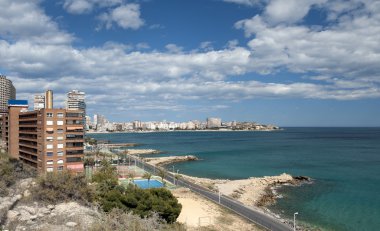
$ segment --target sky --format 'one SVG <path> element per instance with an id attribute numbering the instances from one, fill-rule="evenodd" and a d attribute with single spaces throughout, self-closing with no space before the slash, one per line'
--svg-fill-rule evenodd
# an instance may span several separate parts
<path id="1" fill-rule="evenodd" d="M 33 95 L 49 89 L 54 91 L 55 106 L 62 107 L 67 92 L 75 88 L 86 93 L 87 111 L 89 115 L 102 114 L 112 121 L 173 121 L 204 120 L 208 117 L 221 117 L 223 121 L 252 121 L 287 126 L 380 126 L 380 1 L 372 0 L 163 0 L 55 0 L 0 0 L 0 72 L 12 80 L 17 90 L 17 99 L 28 99 L 32 105 Z"/>

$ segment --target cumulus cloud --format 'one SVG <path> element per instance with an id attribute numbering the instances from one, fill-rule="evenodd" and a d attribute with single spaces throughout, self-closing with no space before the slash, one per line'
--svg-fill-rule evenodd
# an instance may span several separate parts
<path id="1" fill-rule="evenodd" d="M 114 23 L 120 27 L 124 29 L 137 29 L 144 25 L 144 21 L 140 16 L 140 7 L 138 4 L 132 3 L 130 4 L 122 5 L 109 11 L 108 13 L 104 13 L 99 16 L 99 20 L 101 21 L 101 26 L 105 26 L 108 29 L 112 28 L 112 27 Z"/>
<path id="2" fill-rule="evenodd" d="M 188 109 L 184 102 L 194 100 L 198 102 L 213 100 L 216 105 L 223 105 L 240 100 L 263 97 L 267 98 L 288 97 L 320 99 L 350 100 L 380 97 L 379 65 L 380 61 L 380 7 L 376 4 L 365 3 L 365 6 L 349 12 L 344 17 L 335 6 L 337 23 L 318 29 L 300 25 L 284 24 L 274 24 L 267 21 L 265 13 L 237 22 L 234 26 L 244 31 L 250 41 L 246 47 L 239 46 L 237 40 L 230 41 L 224 49 L 208 49 L 200 51 L 188 52 L 178 45 L 168 43 L 166 52 L 152 51 L 141 52 L 135 50 L 149 48 L 148 44 L 141 43 L 136 45 L 107 42 L 103 46 L 87 48 L 77 48 L 72 45 L 72 36 L 62 31 L 58 27 L 38 6 L 38 2 L 26 1 L 2 1 L 0 5 L 9 7 L 10 12 L 16 13 L 26 9 L 24 16 L 4 14 L 0 14 L 0 66 L 8 71 L 8 76 L 12 79 L 18 90 L 18 96 L 31 98 L 34 93 L 48 89 L 54 89 L 57 99 L 63 99 L 66 92 L 72 89 L 81 89 L 88 94 L 89 113 L 93 112 L 92 104 L 99 112 L 111 108 L 145 110 L 154 106 L 157 110 L 184 110 Z M 274 73 L 284 69 L 293 73 L 303 73 L 305 79 L 287 83 L 270 81 L 262 82 L 242 77 L 238 81 L 233 77 L 259 73 L 263 75 Z M 66 38 L 57 43 L 46 38 L 53 34 L 52 38 Z M 7 16 L 13 27 L 1 22 Z M 35 20 L 31 25 L 24 17 Z M 22 31 L 27 28 L 24 24 L 36 30 Z M 203 48 L 209 47 L 210 43 L 204 43 Z M 110 23 L 116 23 L 113 17 Z M 112 12 L 107 15 L 111 18 Z"/>
<path id="3" fill-rule="evenodd" d="M 297 73 L 305 73 L 312 72 L 327 75 L 332 75 L 339 78 L 353 79 L 373 76 L 377 76 L 380 71 L 380 66 L 375 63 L 380 63 L 380 16 L 379 18 L 380 9 L 369 3 L 365 8 L 359 9 L 360 12 L 352 12 L 339 18 L 338 23 L 321 28 L 312 28 L 302 25 L 273 25 L 265 21 L 263 17 L 259 15 L 254 16 L 253 18 L 240 21 L 235 24 L 236 28 L 243 29 L 247 37 L 254 36 L 254 38 L 249 41 L 248 45 L 253 51 L 252 59 L 256 66 L 258 71 L 262 73 L 269 73 L 274 72 L 280 68 L 286 67 L 289 71 Z"/>
<path id="4" fill-rule="evenodd" d="M 271 0 L 269 4 L 265 7 L 265 14 L 268 21 L 275 23 L 285 22 L 286 23 L 292 23 L 297 22 L 305 17 L 308 13 L 311 7 L 315 5 L 321 4 L 327 2 L 327 0 L 285 0 L 287 1 L 279 0 Z"/>
<path id="5" fill-rule="evenodd" d="M 4 0 L 0 2 L 0 9 L 4 9 L 0 15 L 0 36 L 8 40 L 17 41 L 23 40 L 32 41 L 36 43 L 42 43 L 57 44 L 68 43 L 73 40 L 73 36 L 60 30 L 55 22 L 42 11 L 38 5 L 39 1 L 34 0 L 32 1 L 16 1 Z"/>

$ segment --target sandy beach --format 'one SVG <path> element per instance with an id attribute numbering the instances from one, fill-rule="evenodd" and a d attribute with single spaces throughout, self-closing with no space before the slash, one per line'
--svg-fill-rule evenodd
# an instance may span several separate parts
<path id="1" fill-rule="evenodd" d="M 259 227 L 244 219 L 224 208 L 215 203 L 208 200 L 197 194 L 192 192 L 186 188 L 179 188 L 172 191 L 173 195 L 177 197 L 178 201 L 182 204 L 182 209 L 177 221 L 185 224 L 188 230 L 220 230 L 233 231 L 238 230 L 243 231 L 247 231 L 264 230 Z"/>

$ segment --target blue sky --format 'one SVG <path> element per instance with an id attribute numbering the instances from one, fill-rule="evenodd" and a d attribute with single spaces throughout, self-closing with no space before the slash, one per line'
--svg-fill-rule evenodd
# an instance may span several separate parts
<path id="1" fill-rule="evenodd" d="M 17 89 L 17 98 L 32 100 L 33 94 L 52 89 L 55 93 L 55 105 L 62 106 L 67 91 L 74 89 L 86 91 L 88 114 L 99 113 L 114 121 L 149 120 L 160 120 L 185 121 L 194 119 L 203 120 L 211 116 L 220 116 L 224 121 L 235 120 L 254 121 L 289 126 L 380 126 L 380 2 L 368 0 L 166 0 L 61 0 L 57 1 L 27 0 L 0 0 L 0 8 L 5 10 L 0 16 L 0 72 L 12 80 Z"/>

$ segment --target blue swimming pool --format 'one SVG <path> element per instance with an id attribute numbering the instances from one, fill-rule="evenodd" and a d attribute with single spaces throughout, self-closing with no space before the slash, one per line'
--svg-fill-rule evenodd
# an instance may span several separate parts
<path id="1" fill-rule="evenodd" d="M 162 182 L 158 180 L 152 179 L 149 181 L 149 185 L 148 182 L 148 180 L 144 179 L 140 179 L 142 180 L 133 180 L 133 183 L 137 185 L 139 187 L 143 189 L 152 188 L 159 188 L 163 187 L 163 183 Z"/>

